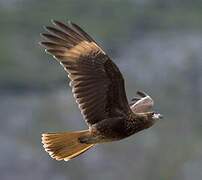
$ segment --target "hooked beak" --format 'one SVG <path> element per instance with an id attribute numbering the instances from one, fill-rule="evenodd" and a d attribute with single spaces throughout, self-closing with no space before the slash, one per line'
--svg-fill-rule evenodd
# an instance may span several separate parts
<path id="1" fill-rule="evenodd" d="M 163 119 L 165 117 L 161 114 L 159 114 L 159 119 Z"/>

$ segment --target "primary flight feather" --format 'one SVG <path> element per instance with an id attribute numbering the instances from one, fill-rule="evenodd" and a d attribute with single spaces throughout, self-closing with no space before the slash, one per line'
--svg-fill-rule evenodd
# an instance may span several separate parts
<path id="1" fill-rule="evenodd" d="M 48 34 L 44 33 L 40 35 L 49 41 L 39 43 L 46 48 L 45 51 L 56 59 L 57 59 L 67 72 L 68 76 L 71 80 L 70 85 L 76 101 L 89 128 L 88 130 L 74 132 L 60 133 L 48 133 L 42 135 L 42 142 L 46 151 L 54 158 L 58 160 L 69 160 L 84 152 L 94 145 L 99 143 L 119 140 L 127 137 L 144 129 L 151 127 L 158 119 L 162 118 L 161 114 L 147 111 L 153 106 L 153 100 L 146 93 L 140 92 L 136 92 L 141 98 L 134 98 L 131 107 L 128 103 L 125 91 L 124 79 L 119 69 L 110 58 L 86 32 L 80 27 L 72 22 L 68 21 L 69 26 L 55 20 L 52 21 L 56 28 L 45 26 L 45 30 L 49 32 Z"/>

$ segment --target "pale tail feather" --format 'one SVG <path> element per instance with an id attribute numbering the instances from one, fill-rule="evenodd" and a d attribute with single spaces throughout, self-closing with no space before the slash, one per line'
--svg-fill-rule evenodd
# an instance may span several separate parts
<path id="1" fill-rule="evenodd" d="M 72 132 L 62 133 L 52 133 L 42 134 L 42 143 L 44 144 L 43 146 L 48 153 L 49 153 L 51 157 L 56 159 L 57 160 L 63 160 L 67 161 L 77 156 L 86 151 L 93 146 L 94 146 L 94 144 L 90 144 L 80 143 L 79 138 L 84 136 L 88 134 L 90 132 L 87 130 L 83 131 Z"/>

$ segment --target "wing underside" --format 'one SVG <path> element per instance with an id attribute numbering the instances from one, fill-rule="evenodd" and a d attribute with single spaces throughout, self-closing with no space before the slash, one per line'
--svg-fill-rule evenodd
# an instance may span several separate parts
<path id="1" fill-rule="evenodd" d="M 41 45 L 45 46 L 46 50 L 45 51 L 59 61 L 64 68 L 68 73 L 68 75 L 71 80 L 70 85 L 74 94 L 74 96 L 85 119 L 88 125 L 91 125 L 104 119 L 110 118 L 118 115 L 117 112 L 127 113 L 130 109 L 125 93 L 124 80 L 117 66 L 113 62 L 88 34 L 77 25 L 71 22 L 68 23 L 72 28 L 52 19 L 52 23 L 58 28 L 48 27 L 44 28 L 50 33 L 46 34 L 44 33 L 40 35 L 49 41 L 47 42 L 41 42 Z"/>

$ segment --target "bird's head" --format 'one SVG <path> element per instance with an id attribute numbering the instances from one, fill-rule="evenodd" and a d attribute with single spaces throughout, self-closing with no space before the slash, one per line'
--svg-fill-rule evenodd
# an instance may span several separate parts
<path id="1" fill-rule="evenodd" d="M 163 118 L 163 115 L 155 112 L 149 112 L 145 113 L 146 115 L 147 116 L 145 126 L 146 124 L 145 128 L 149 128 L 150 127 L 154 124 L 159 120 Z"/>
<path id="2" fill-rule="evenodd" d="M 154 122 L 155 122 L 160 119 L 163 119 L 163 115 L 158 113 L 153 112 L 152 119 Z"/>

